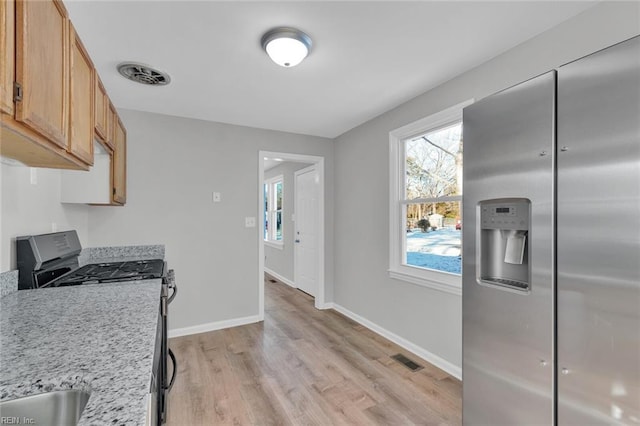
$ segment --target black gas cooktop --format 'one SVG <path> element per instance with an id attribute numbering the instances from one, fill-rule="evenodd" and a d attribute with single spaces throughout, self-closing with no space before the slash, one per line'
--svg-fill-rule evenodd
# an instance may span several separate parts
<path id="1" fill-rule="evenodd" d="M 45 287 L 52 287 L 111 282 L 164 278 L 165 270 L 165 263 L 163 259 L 142 260 L 98 263 L 90 264 L 80 267 L 79 258 L 82 248 L 76 231 L 72 230 L 47 234 L 17 237 L 16 242 L 17 265 L 19 272 L 19 290 L 34 289 Z"/>
<path id="2" fill-rule="evenodd" d="M 152 260 L 146 260 L 89 264 L 72 271 L 49 283 L 48 286 L 67 286 L 84 284 L 113 282 L 131 280 L 141 280 L 159 278 L 163 277 L 164 261 L 160 259 L 154 259 Z"/>

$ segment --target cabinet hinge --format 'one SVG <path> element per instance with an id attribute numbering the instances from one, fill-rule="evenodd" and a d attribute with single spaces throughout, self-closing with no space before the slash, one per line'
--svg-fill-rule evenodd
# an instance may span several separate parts
<path id="1" fill-rule="evenodd" d="M 14 89 L 13 94 L 14 102 L 21 102 L 23 99 L 23 92 L 22 87 L 20 83 L 14 82 Z"/>

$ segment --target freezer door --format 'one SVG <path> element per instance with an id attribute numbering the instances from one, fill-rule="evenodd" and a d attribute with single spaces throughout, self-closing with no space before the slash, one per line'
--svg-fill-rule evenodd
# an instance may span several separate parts
<path id="1" fill-rule="evenodd" d="M 553 274 L 553 225 L 555 72 L 550 72 L 484 99 L 466 108 L 463 115 L 464 149 L 463 228 L 463 423 L 467 425 L 512 425 L 525 424 L 548 425 L 553 423 L 553 357 L 554 305 Z M 522 260 L 514 261 L 509 254 L 509 236 L 527 231 Z M 485 216 L 499 227 L 510 227 L 513 218 L 527 222 L 526 226 L 502 230 L 484 229 Z M 516 279 L 527 284 L 528 288 L 498 284 Z M 501 275 L 494 280 L 483 271 L 484 264 L 490 275 Z M 485 231 L 492 232 L 489 236 L 481 238 Z M 493 256 L 487 262 L 482 256 Z"/>
<path id="2" fill-rule="evenodd" d="M 558 424 L 565 425 L 610 424 L 640 424 L 640 38 L 637 37 L 562 67 L 558 71 L 558 203 L 557 226 L 558 397 Z"/>

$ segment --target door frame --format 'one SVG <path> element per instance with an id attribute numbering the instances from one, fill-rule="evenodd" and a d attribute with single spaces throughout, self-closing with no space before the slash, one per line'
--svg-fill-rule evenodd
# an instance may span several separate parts
<path id="1" fill-rule="evenodd" d="M 269 157 L 280 158 L 284 161 L 289 161 L 313 164 L 316 168 L 316 172 L 319 178 L 318 195 L 318 209 L 320 212 L 318 219 L 318 245 L 317 249 L 318 281 L 318 290 L 315 299 L 315 307 L 318 309 L 328 309 L 325 299 L 326 295 L 325 268 L 325 242 L 326 238 L 325 231 L 325 172 L 324 157 L 320 156 L 268 151 L 259 150 L 258 155 L 258 219 L 257 235 L 259 243 L 258 259 L 259 269 L 258 284 L 259 296 L 258 300 L 259 304 L 259 312 L 258 314 L 260 322 L 264 320 L 264 307 L 265 303 L 264 290 L 264 272 L 265 274 L 264 243 L 263 233 L 264 227 L 264 216 L 263 212 L 264 200 L 264 158 Z"/>

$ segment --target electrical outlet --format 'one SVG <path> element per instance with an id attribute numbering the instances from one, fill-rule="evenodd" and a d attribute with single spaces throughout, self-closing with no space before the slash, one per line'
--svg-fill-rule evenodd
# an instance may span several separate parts
<path id="1" fill-rule="evenodd" d="M 252 228 L 256 226 L 256 218 L 254 217 L 245 217 L 245 227 L 248 228 Z"/>
<path id="2" fill-rule="evenodd" d="M 37 185 L 38 180 L 37 173 L 37 168 L 30 168 L 30 184 L 33 185 Z"/>
<path id="3" fill-rule="evenodd" d="M 56 222 L 52 222 L 51 225 L 51 232 L 57 232 L 58 228 L 57 224 Z"/>
<path id="4" fill-rule="evenodd" d="M 218 203 L 216 202 L 221 202 L 221 193 L 219 192 L 213 192 L 212 195 L 212 201 Z"/>

